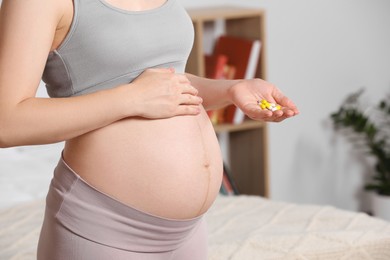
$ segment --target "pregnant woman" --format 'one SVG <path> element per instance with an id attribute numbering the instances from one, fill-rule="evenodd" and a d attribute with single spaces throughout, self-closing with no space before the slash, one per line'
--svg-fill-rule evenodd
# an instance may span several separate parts
<path id="1" fill-rule="evenodd" d="M 178 0 L 3 0 L 0 11 L 0 141 L 1 147 L 45 144 L 66 141 L 52 180 L 46 200 L 46 210 L 38 247 L 38 260 L 61 260 L 136 259 L 207 260 L 207 230 L 202 216 L 212 204 L 219 190 L 222 172 L 222 161 L 217 139 L 205 110 L 234 104 L 242 109 L 251 119 L 279 122 L 298 113 L 293 103 L 271 84 L 261 80 L 211 80 L 184 73 L 185 65 L 192 47 L 194 36 L 192 22 Z M 273 112 L 260 109 L 256 102 L 262 98 L 283 105 L 283 110 Z M 45 82 L 50 98 L 36 98 L 36 91 L 41 79 Z"/>

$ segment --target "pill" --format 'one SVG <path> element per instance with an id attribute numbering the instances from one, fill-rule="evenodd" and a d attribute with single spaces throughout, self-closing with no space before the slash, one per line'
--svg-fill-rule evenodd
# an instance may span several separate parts
<path id="1" fill-rule="evenodd" d="M 271 102 L 267 102 L 269 101 L 262 99 L 264 100 L 258 101 L 257 102 L 258 104 L 262 110 L 268 109 L 267 110 L 273 111 L 273 112 L 281 109 L 281 106 L 277 104 Z"/>

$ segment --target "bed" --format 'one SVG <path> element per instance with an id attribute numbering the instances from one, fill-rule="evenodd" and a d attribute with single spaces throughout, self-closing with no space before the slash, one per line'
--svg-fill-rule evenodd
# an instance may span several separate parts
<path id="1" fill-rule="evenodd" d="M 255 196 L 219 196 L 206 216 L 209 228 L 209 260 L 223 260 L 230 259 L 235 260 L 268 259 L 298 260 L 315 259 L 376 259 L 381 260 L 390 259 L 390 223 L 361 213 L 345 211 L 328 206 L 302 205 L 274 201 Z M 0 211 L 0 260 L 35 259 L 36 247 L 43 216 L 44 202 L 43 198 L 19 204 Z"/>
<path id="2" fill-rule="evenodd" d="M 255 196 L 219 196 L 206 216 L 209 227 L 209 260 L 249 260 L 274 259 L 293 260 L 329 259 L 358 260 L 363 259 L 390 260 L 390 223 L 359 213 L 347 211 L 328 206 L 302 205 L 275 201 Z M 59 143 L 51 145 L 26 147 L 20 147 L 9 150 L 0 150 L 0 260 L 24 260 L 35 259 L 36 246 L 43 218 L 44 200 L 52 174 L 53 169 L 59 157 L 63 144 Z"/>

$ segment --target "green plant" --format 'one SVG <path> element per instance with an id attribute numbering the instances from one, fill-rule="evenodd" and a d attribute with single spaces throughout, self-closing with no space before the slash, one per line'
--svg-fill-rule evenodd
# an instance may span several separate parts
<path id="1" fill-rule="evenodd" d="M 372 181 L 365 186 L 365 190 L 372 190 L 381 195 L 385 195 L 390 196 L 390 96 L 385 97 L 377 106 L 370 108 L 366 105 L 363 105 L 360 101 L 361 95 L 365 91 L 361 90 L 348 96 L 346 100 L 341 106 L 337 112 L 331 114 L 331 118 L 335 129 L 346 129 L 349 134 L 349 139 L 352 143 L 369 152 L 376 159 L 375 166 L 375 170 Z"/>

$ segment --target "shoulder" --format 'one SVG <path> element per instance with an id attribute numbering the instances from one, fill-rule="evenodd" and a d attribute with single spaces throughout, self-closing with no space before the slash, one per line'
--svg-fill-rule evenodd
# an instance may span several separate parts
<path id="1" fill-rule="evenodd" d="M 8 19 L 6 17 L 22 16 L 28 19 L 28 17 L 34 16 L 37 18 L 50 19 L 50 22 L 55 21 L 60 22 L 63 17 L 70 11 L 73 11 L 73 0 L 16 0 L 0 0 L 1 5 L 0 10 L 1 16 L 5 16 L 4 19 Z"/>

